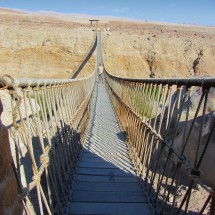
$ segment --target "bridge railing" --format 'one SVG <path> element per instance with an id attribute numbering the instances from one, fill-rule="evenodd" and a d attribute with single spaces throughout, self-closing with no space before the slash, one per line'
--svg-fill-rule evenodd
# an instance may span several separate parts
<path id="1" fill-rule="evenodd" d="M 113 76 L 106 72 L 107 87 L 114 107 L 122 128 L 128 135 L 127 141 L 130 148 L 130 152 L 137 169 L 137 172 L 153 207 L 158 214 L 207 214 L 205 213 L 215 214 L 215 199 L 214 195 L 215 175 L 215 78 L 177 79 L 125 79 Z"/>
<path id="2" fill-rule="evenodd" d="M 26 214 L 61 214 L 65 213 L 64 208 L 68 200 L 69 185 L 73 180 L 76 163 L 84 139 L 89 117 L 93 92 L 95 83 L 95 71 L 90 77 L 86 78 L 72 80 L 70 79 L 14 79 L 10 76 L 6 76 L 1 79 L 0 85 L 11 100 L 11 119 L 7 118 L 10 137 L 11 150 L 13 155 L 17 177 L 22 193 L 22 201 Z"/>

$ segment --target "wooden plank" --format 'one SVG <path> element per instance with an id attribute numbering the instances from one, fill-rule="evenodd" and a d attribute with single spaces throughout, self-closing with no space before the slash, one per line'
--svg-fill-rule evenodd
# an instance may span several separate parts
<path id="1" fill-rule="evenodd" d="M 95 147 L 91 147 L 89 148 L 89 152 L 96 153 L 94 154 L 100 155 L 104 154 L 115 155 L 122 155 L 127 157 L 128 159 L 129 157 L 129 152 L 128 154 L 127 150 L 115 149 L 111 148 L 113 149 L 107 148 L 106 151 L 104 147 L 106 146 L 104 146 L 100 148 L 96 147 L 95 149 Z"/>
<path id="2" fill-rule="evenodd" d="M 95 162 L 91 161 L 91 162 L 80 161 L 79 163 L 78 161 L 78 167 L 87 168 L 109 168 L 116 169 L 120 168 L 120 164 L 116 165 L 118 164 L 114 164 L 110 162 L 105 161 L 103 162 Z M 132 169 L 133 168 L 132 165 L 127 164 L 127 168 L 130 169 L 128 168 Z M 121 166 L 123 166 L 122 164 Z"/>
<path id="3" fill-rule="evenodd" d="M 103 145 L 104 146 L 98 147 L 100 146 L 91 146 L 88 148 L 90 152 L 104 153 L 115 154 L 123 154 L 123 155 L 128 157 L 129 155 L 128 151 L 125 149 L 120 148 L 116 147 L 112 147 Z"/>
<path id="4" fill-rule="evenodd" d="M 87 162 L 92 163 L 90 162 L 97 163 L 105 163 L 103 162 L 111 163 L 116 166 L 123 168 L 132 168 L 133 170 L 133 164 L 131 162 L 127 162 L 119 160 L 111 159 L 112 158 L 107 158 L 107 160 L 96 158 L 82 158 L 78 163 L 79 165 L 79 162 Z"/>
<path id="5" fill-rule="evenodd" d="M 85 192 L 86 191 L 100 191 L 111 192 L 109 191 L 116 192 L 123 192 L 121 191 L 130 192 L 136 192 L 138 191 L 141 195 L 143 192 L 141 186 L 140 187 L 139 183 L 126 183 L 128 182 L 123 183 L 119 183 L 117 182 L 113 183 L 109 183 L 99 182 L 101 183 L 95 182 L 76 182 L 73 187 L 73 189 L 77 191 L 81 191 L 81 190 Z"/>
<path id="6" fill-rule="evenodd" d="M 84 151 L 83 153 L 82 151 L 81 157 L 91 157 L 98 158 L 101 156 L 98 154 L 96 154 L 89 151 Z"/>
<path id="7" fill-rule="evenodd" d="M 110 157 L 97 158 L 95 157 L 85 157 L 81 158 L 79 162 L 83 161 L 84 162 L 109 162 L 115 164 L 121 164 L 121 166 L 130 166 L 128 167 L 132 166 L 133 168 L 133 165 L 130 160 L 127 160 L 117 159 Z"/>
<path id="8" fill-rule="evenodd" d="M 139 179 L 136 177 L 132 162 L 129 156 L 129 150 L 125 143 L 125 137 L 120 131 L 118 123 L 105 89 L 103 85 L 98 85 L 98 96 L 94 105 L 94 111 L 95 115 L 92 116 L 86 142 L 79 161 L 74 184 L 71 184 L 71 194 L 70 198 L 71 202 L 68 209 L 68 214 L 77 214 L 81 215 L 88 214 L 115 214 L 120 215 L 151 214 L 146 197 L 145 197 L 139 182 Z"/>
<path id="9" fill-rule="evenodd" d="M 120 215 L 141 215 L 146 214 L 144 215 L 151 214 L 152 214 L 150 209 L 147 203 L 87 203 L 77 202 L 73 202 L 70 206 L 69 210 L 69 214 L 72 215 L 78 215 L 76 214 L 82 215 L 91 214 L 98 215 L 109 214 L 115 215 L 113 214 Z"/>
<path id="10" fill-rule="evenodd" d="M 129 148 L 122 142 L 116 142 L 118 141 L 116 137 L 114 138 L 112 138 L 108 136 L 108 137 L 105 138 L 109 138 L 109 141 L 105 141 L 105 139 L 103 140 L 97 140 L 93 138 L 90 140 L 93 142 L 89 142 L 83 146 L 87 149 L 91 146 L 95 145 L 92 143 L 97 141 L 98 142 L 97 146 L 98 145 L 100 149 L 102 146 L 106 146 L 110 148 L 115 148 L 115 147 L 122 150 L 126 150 Z"/>
<path id="11" fill-rule="evenodd" d="M 88 144 L 94 145 L 93 144 L 96 140 L 100 146 L 105 145 L 110 145 L 114 146 L 117 145 L 122 147 L 123 148 L 127 148 L 127 147 L 124 143 L 124 142 L 119 139 L 116 134 L 114 130 L 114 128 L 112 128 L 112 132 L 110 128 L 110 133 L 107 128 L 107 127 L 103 126 L 105 127 L 101 130 L 105 130 L 104 131 L 94 130 L 94 134 L 98 134 L 97 135 L 93 135 L 90 140 L 91 141 L 86 142 L 86 146 Z M 108 140 L 107 138 L 108 136 Z M 97 125 L 98 127 L 98 124 Z"/>
<path id="12" fill-rule="evenodd" d="M 100 176 L 84 175 L 76 175 L 75 180 L 76 182 L 80 181 L 85 182 L 113 182 L 111 183 L 118 182 L 122 183 L 127 182 L 134 183 L 139 182 L 139 179 L 136 177 L 128 177 L 130 176 L 126 177 L 116 176 L 112 177 L 106 176 Z"/>
<path id="13" fill-rule="evenodd" d="M 105 159 L 104 159 L 100 157 L 81 157 L 80 161 L 87 162 L 101 162 L 110 161 Z"/>
<path id="14" fill-rule="evenodd" d="M 135 172 L 130 172 L 126 171 L 128 172 L 118 169 L 110 169 L 94 168 L 78 168 L 77 170 L 77 174 L 88 175 L 97 175 L 97 176 L 101 175 L 105 175 L 110 177 L 119 176 L 125 176 L 123 177 L 130 176 L 135 176 Z"/>
<path id="15" fill-rule="evenodd" d="M 106 158 L 109 159 L 115 159 L 117 160 L 131 163 L 131 159 L 128 157 L 122 154 L 112 153 L 100 153 L 94 154 L 96 153 L 87 152 L 89 153 L 84 153 L 82 154 L 80 159 L 83 158 L 101 158 L 105 160 Z"/>
<path id="16" fill-rule="evenodd" d="M 103 155 L 115 156 L 119 156 L 123 158 L 126 156 L 126 160 L 127 159 L 129 158 L 129 154 L 126 152 L 127 153 L 115 152 L 116 151 L 112 152 L 107 151 L 109 150 L 105 151 L 98 151 L 100 150 L 96 151 L 92 151 L 88 150 L 90 151 L 85 152 L 84 151 L 82 156 L 97 157 L 101 157 Z"/>
<path id="17" fill-rule="evenodd" d="M 98 144 L 96 145 L 92 144 L 87 147 L 88 151 L 90 148 L 91 150 L 95 149 L 99 149 L 102 150 L 107 149 L 104 151 L 114 151 L 112 152 L 118 151 L 116 152 L 120 153 L 122 152 L 127 153 L 127 151 L 128 149 L 119 145 L 117 145 L 113 143 L 107 144 L 109 143 L 104 143 L 102 144 Z"/>
<path id="18" fill-rule="evenodd" d="M 134 193 L 136 192 L 129 193 L 131 192 L 98 192 L 84 191 L 86 192 L 80 191 L 73 191 L 72 198 L 71 200 L 74 202 L 93 202 L 98 203 L 107 202 L 112 203 L 110 202 L 117 203 L 127 203 L 135 203 L 140 202 L 144 203 L 148 202 L 148 201 L 141 191 L 141 193 L 138 192 Z"/>
<path id="19" fill-rule="evenodd" d="M 115 165 L 111 163 L 107 162 L 98 162 L 100 163 L 96 162 L 87 162 L 82 161 L 78 162 L 78 167 L 87 168 L 95 168 L 93 167 L 98 168 L 108 168 L 117 169 L 120 168 Z"/>

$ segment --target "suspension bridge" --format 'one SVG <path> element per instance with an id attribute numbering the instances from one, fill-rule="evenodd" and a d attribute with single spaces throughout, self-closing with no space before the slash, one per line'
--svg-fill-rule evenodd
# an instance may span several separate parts
<path id="1" fill-rule="evenodd" d="M 101 44 L 101 33 L 97 32 L 89 49 L 73 76 L 68 79 L 15 79 L 7 75 L 0 79 L 0 87 L 8 96 L 11 100 L 11 122 L 7 127 L 9 134 L 13 170 L 18 186 L 17 192 L 19 197 L 17 204 L 22 204 L 24 214 L 191 214 L 215 214 L 215 193 L 214 189 L 215 181 L 214 160 L 215 136 L 214 95 L 215 79 L 211 77 L 183 79 L 129 79 L 112 76 L 109 72 L 105 70 L 104 83 L 98 82 L 97 71 L 98 64 L 103 62 Z M 76 78 L 95 50 L 97 50 L 97 63 L 95 69 L 88 78 Z M 4 203 L 3 210 L 8 207 Z M 5 209 L 2 214 L 7 214 Z"/>

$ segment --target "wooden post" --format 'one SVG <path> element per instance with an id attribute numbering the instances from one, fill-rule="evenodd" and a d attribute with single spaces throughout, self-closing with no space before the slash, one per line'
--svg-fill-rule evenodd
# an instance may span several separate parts
<path id="1" fill-rule="evenodd" d="M 99 20 L 94 19 L 96 20 L 91 19 L 93 20 L 89 20 L 91 25 L 92 25 L 94 21 L 95 22 L 97 27 Z"/>

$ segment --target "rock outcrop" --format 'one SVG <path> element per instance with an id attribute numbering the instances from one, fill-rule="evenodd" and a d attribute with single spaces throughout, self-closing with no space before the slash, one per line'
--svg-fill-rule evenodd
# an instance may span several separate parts
<path id="1" fill-rule="evenodd" d="M 13 167 L 13 159 L 11 153 L 9 139 L 8 132 L 7 128 L 3 125 L 2 124 L 1 120 L 0 121 L 0 211 L 2 215 L 17 215 L 22 214 L 22 208 L 21 201 L 20 197 L 21 197 L 20 193 L 19 184 L 16 177 Z M 1 115 L 2 111 L 3 111 L 3 107 L 0 100 L 0 119 L 1 119 Z"/>

